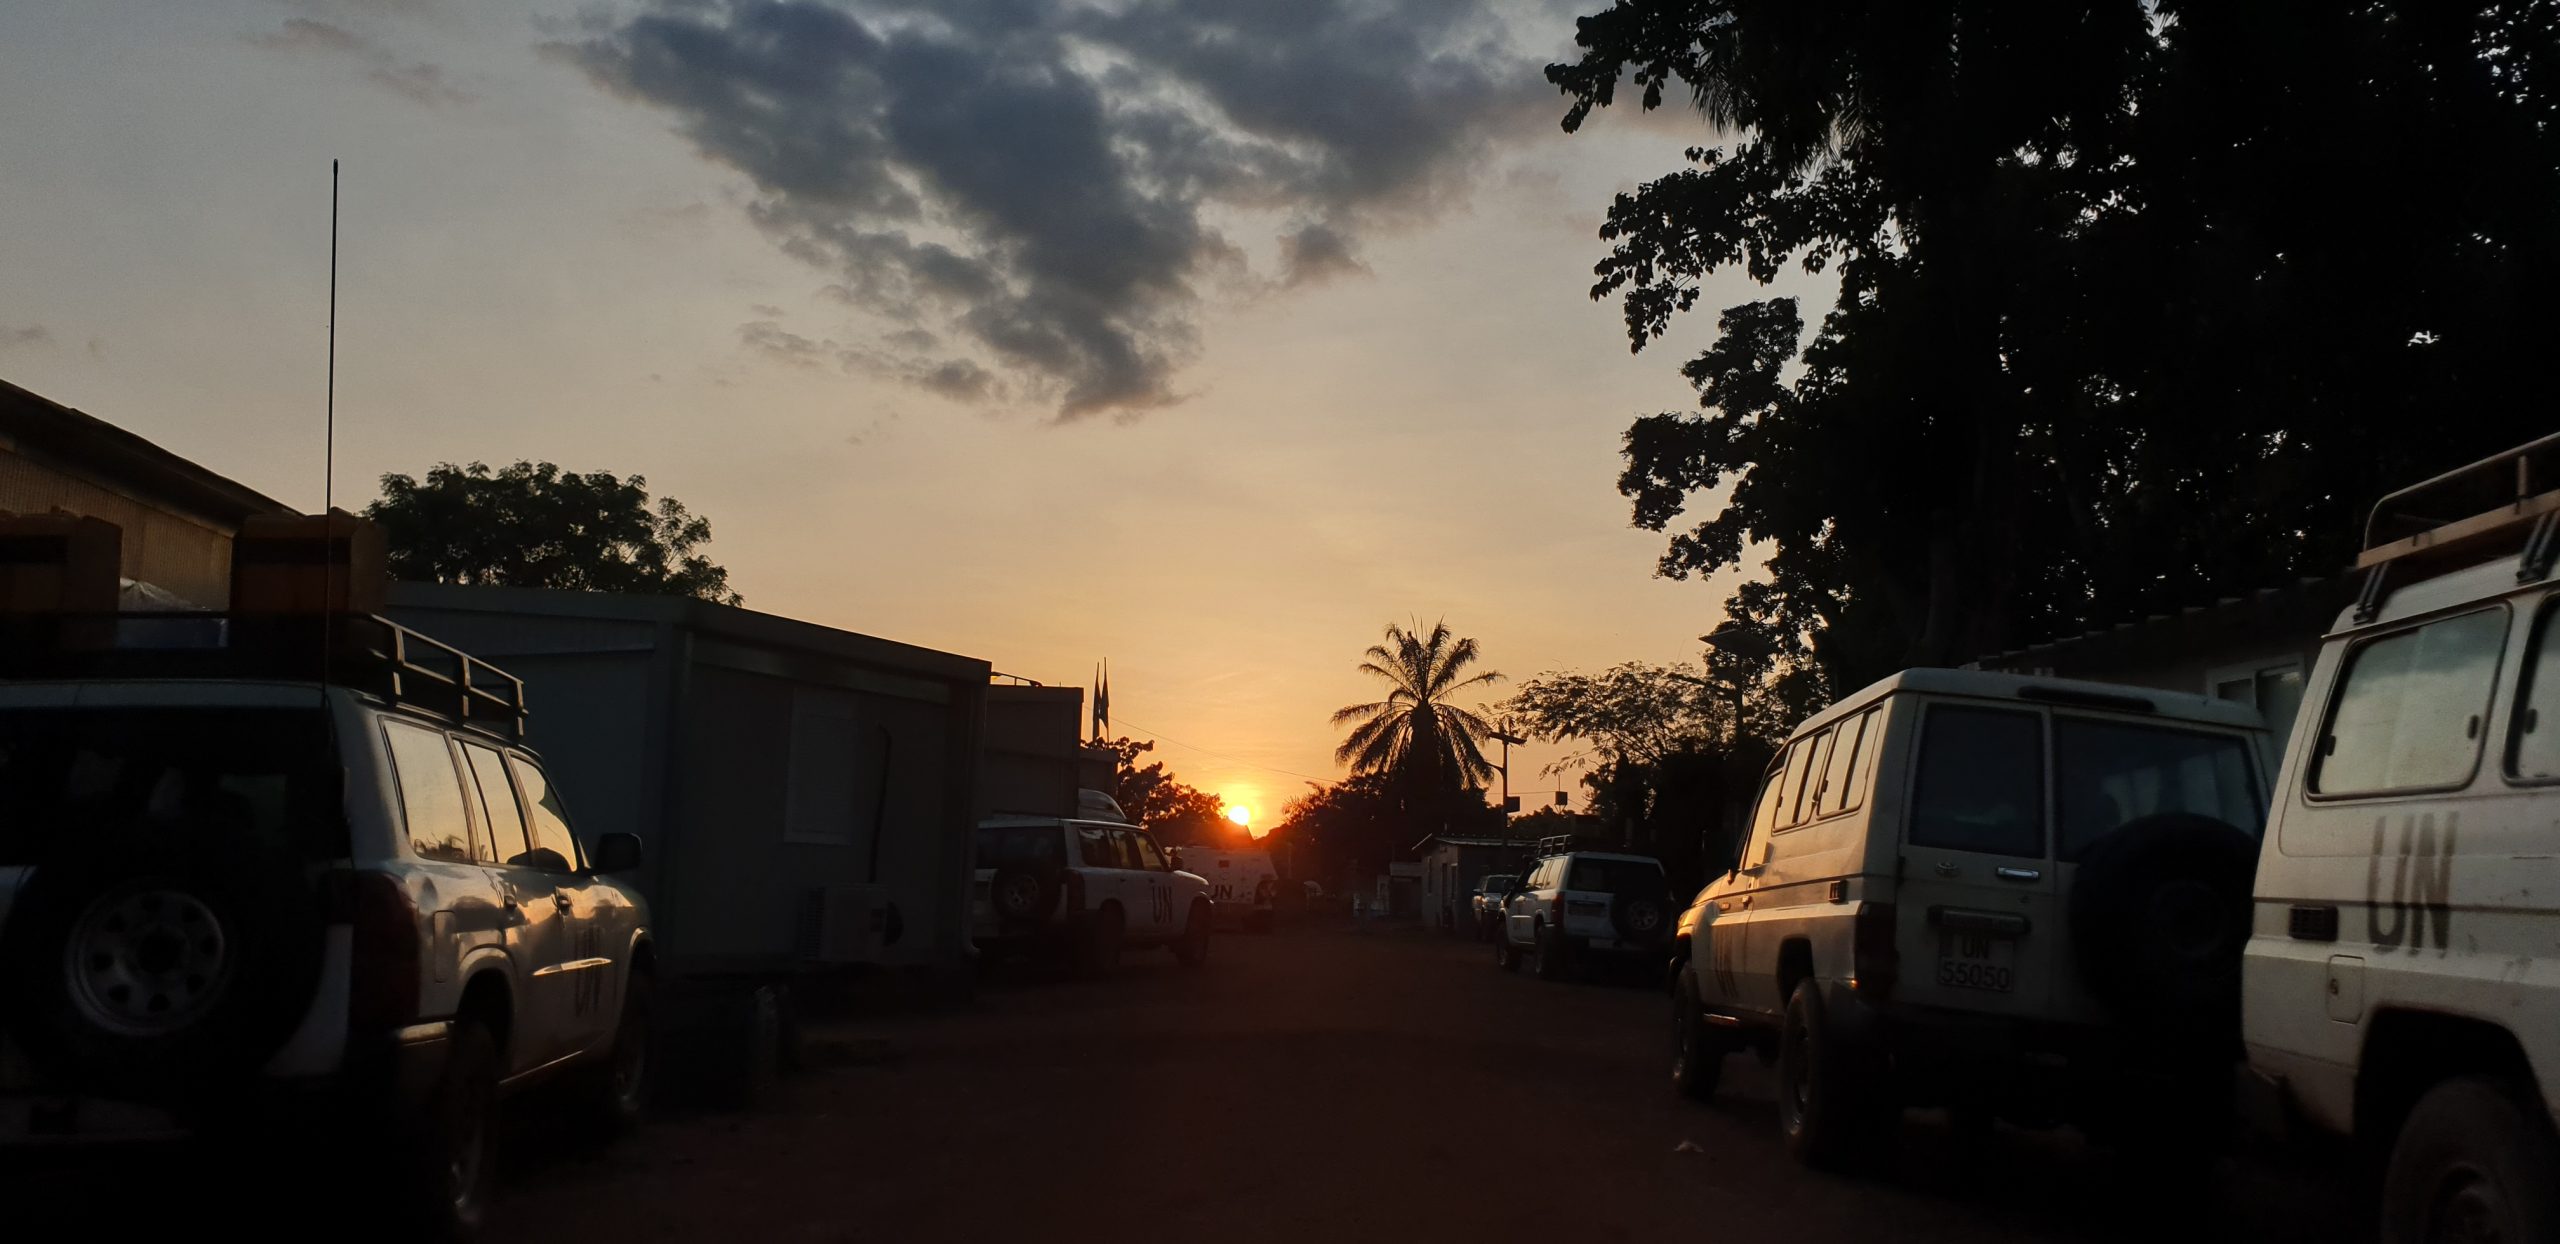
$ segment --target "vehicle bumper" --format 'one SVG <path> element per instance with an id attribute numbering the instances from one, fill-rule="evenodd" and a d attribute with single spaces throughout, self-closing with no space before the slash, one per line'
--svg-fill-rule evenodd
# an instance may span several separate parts
<path id="1" fill-rule="evenodd" d="M 435 1098 L 449 1053 L 452 1021 L 434 1021 L 351 1042 L 346 1064 L 335 1073 L 307 1076 L 259 1076 L 197 1091 L 175 1100 L 131 1100 L 115 1093 L 38 1086 L 0 1094 L 0 1148 L 39 1148 L 131 1145 L 246 1134 L 272 1134 L 350 1124 L 359 1126 L 412 1116 Z"/>

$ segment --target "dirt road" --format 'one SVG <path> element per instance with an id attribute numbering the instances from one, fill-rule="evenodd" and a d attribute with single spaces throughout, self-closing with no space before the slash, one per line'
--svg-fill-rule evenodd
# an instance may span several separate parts
<path id="1" fill-rule="evenodd" d="M 1675 1100 L 1665 1081 L 1665 1009 L 1659 993 L 1632 982 L 1556 985 L 1498 972 L 1484 946 L 1422 934 L 1307 929 L 1221 940 L 1206 970 L 1184 971 L 1162 952 L 1137 955 L 1106 981 L 993 983 L 972 1011 L 890 1025 L 897 1058 L 797 1077 L 769 1111 L 661 1122 L 601 1155 L 581 1154 L 532 1134 L 516 1138 L 515 1175 L 493 1234 L 497 1240 L 1154 1240 L 1763 1240 L 2370 1239 L 2308 1176 L 2242 1160 L 2210 1181 L 2138 1176 L 2069 1135 L 2003 1131 L 1981 1147 L 1960 1144 L 1939 1119 L 1915 1114 L 1897 1167 L 1881 1177 L 1844 1179 L 1798 1171 L 1777 1150 L 1768 1074 L 1747 1055 L 1730 1068 L 1725 1099 L 1710 1107 Z"/>

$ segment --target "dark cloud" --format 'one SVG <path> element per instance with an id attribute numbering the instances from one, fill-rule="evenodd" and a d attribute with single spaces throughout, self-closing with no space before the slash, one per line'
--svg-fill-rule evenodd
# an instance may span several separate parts
<path id="1" fill-rule="evenodd" d="M 21 327 L 0 326 L 0 350 L 23 346 L 47 344 L 52 340 L 51 330 L 42 325 L 29 325 Z"/>
<path id="2" fill-rule="evenodd" d="M 1463 185 L 1490 146 L 1508 135 L 1553 131 L 1553 96 L 1538 78 L 1539 57 L 1509 46 L 1504 26 L 1473 0 L 1136 0 L 1103 10 L 1071 0 L 859 0 L 849 8 L 809 0 L 647 0 L 646 8 L 549 48 L 611 91 L 665 110 L 700 153 L 747 176 L 755 187 L 749 215 L 788 253 L 834 273 L 830 294 L 890 321 L 886 368 L 932 391 L 969 400 L 1005 390 L 999 370 L 1066 417 L 1138 410 L 1181 400 L 1173 377 L 1198 348 L 1196 316 L 1203 278 L 1243 268 L 1245 249 L 1222 233 L 1242 212 L 1283 214 L 1291 227 L 1274 231 L 1284 285 L 1360 270 L 1356 242 L 1364 233 L 1425 217 Z M 946 334 L 979 358 L 933 358 Z"/>
<path id="3" fill-rule="evenodd" d="M 1370 270 L 1356 255 L 1350 238 L 1340 230 L 1324 224 L 1310 224 L 1281 236 L 1280 247 L 1283 284 L 1293 287 L 1351 274 L 1368 274 Z"/>
<path id="4" fill-rule="evenodd" d="M 252 45 L 281 53 L 328 55 L 347 59 L 359 64 L 367 81 L 428 108 L 455 106 L 473 102 L 478 97 L 454 85 L 442 67 L 422 61 L 406 61 L 375 40 L 339 25 L 310 18 L 297 17 L 288 19 L 278 31 L 246 37 Z"/>
<path id="5" fill-rule="evenodd" d="M 931 359 L 916 352 L 931 347 L 931 334 L 907 329 L 883 337 L 894 348 L 887 350 L 813 338 L 788 330 L 772 320 L 755 320 L 739 326 L 740 344 L 769 360 L 797 368 L 833 367 L 848 374 L 870 375 L 908 384 L 957 403 L 979 404 L 1010 399 L 1011 390 L 998 375 L 975 360 L 964 358 Z"/>

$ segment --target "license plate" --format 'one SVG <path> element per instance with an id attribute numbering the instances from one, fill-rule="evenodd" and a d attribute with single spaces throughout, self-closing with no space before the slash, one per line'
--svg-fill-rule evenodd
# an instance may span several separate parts
<path id="1" fill-rule="evenodd" d="M 1941 934 L 1935 981 L 1943 987 L 2005 993 L 2013 991 L 2015 980 L 2016 943 L 2013 939 L 1994 937 L 1986 934 L 1949 932 Z"/>

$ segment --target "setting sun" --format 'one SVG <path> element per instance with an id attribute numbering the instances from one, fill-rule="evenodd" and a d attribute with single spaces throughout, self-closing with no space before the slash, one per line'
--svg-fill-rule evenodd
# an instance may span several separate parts
<path id="1" fill-rule="evenodd" d="M 1252 820 L 1252 812 L 1249 807 L 1242 805 L 1234 805 L 1228 807 L 1225 812 L 1226 818 L 1241 827 L 1249 827 Z"/>

